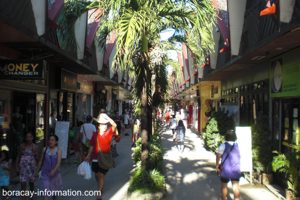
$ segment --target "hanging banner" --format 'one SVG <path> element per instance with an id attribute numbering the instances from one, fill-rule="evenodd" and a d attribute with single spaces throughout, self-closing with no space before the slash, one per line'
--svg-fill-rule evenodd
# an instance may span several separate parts
<path id="1" fill-rule="evenodd" d="M 88 21 L 87 30 L 86 41 L 86 45 L 89 49 L 90 48 L 92 44 L 98 27 L 100 20 L 100 19 L 102 15 L 102 10 L 100 9 L 93 9 L 88 11 Z"/>
<path id="2" fill-rule="evenodd" d="M 217 10 L 218 11 L 217 24 L 224 41 L 225 42 L 224 45 L 228 47 L 229 45 L 229 18 L 227 4 L 227 0 L 214 0 L 213 2 L 214 6 Z"/>
<path id="3" fill-rule="evenodd" d="M 64 0 L 48 0 L 48 18 L 54 22 L 57 17 L 59 13 L 63 7 L 64 3 Z"/>
<path id="4" fill-rule="evenodd" d="M 21 79 L 42 79 L 44 78 L 43 61 L 3 61 L 1 62 L 0 63 L 0 79 L 6 79 L 10 80 Z"/>

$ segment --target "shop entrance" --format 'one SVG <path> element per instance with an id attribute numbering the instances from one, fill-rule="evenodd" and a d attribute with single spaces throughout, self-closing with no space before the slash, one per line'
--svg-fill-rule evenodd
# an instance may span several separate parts
<path id="1" fill-rule="evenodd" d="M 12 111 L 11 115 L 10 132 L 8 136 L 8 146 L 11 152 L 12 159 L 13 157 L 14 159 L 17 155 L 17 148 L 12 148 L 18 146 L 22 143 L 25 133 L 29 131 L 35 132 L 35 104 L 36 100 L 35 99 L 36 95 L 33 93 L 13 92 L 12 95 Z"/>

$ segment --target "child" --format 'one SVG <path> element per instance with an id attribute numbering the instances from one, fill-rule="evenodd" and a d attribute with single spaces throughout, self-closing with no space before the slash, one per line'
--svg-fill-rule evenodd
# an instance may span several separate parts
<path id="1" fill-rule="evenodd" d="M 32 132 L 28 132 L 25 137 L 25 140 L 23 144 L 21 144 L 21 150 L 17 160 L 18 167 L 20 171 L 20 177 L 21 189 L 26 191 L 27 187 L 28 182 L 29 184 L 30 191 L 34 190 L 35 173 L 34 175 L 37 164 L 37 147 L 33 142 L 33 134 Z"/>
<path id="2" fill-rule="evenodd" d="M 0 152 L 0 186 L 1 190 L 8 190 L 8 188 L 10 181 L 9 173 L 10 165 L 10 160 L 8 155 L 8 151 L 3 150 L 3 151 Z"/>
<path id="3" fill-rule="evenodd" d="M 57 147 L 58 143 L 58 137 L 55 135 L 51 135 L 48 140 L 48 144 L 46 148 L 44 149 L 43 154 L 39 163 L 39 168 L 37 169 L 41 169 L 41 177 L 42 189 L 45 190 L 45 189 L 49 191 L 61 190 L 62 188 L 62 180 L 60 170 L 61 159 L 62 155 L 62 151 Z"/>

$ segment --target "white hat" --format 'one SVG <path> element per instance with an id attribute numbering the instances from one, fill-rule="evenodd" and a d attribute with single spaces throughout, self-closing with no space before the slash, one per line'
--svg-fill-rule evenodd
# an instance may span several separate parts
<path id="1" fill-rule="evenodd" d="M 107 114 L 103 113 L 99 114 L 97 118 L 94 118 L 94 120 L 98 122 L 100 124 L 105 124 L 109 123 L 109 118 Z"/>

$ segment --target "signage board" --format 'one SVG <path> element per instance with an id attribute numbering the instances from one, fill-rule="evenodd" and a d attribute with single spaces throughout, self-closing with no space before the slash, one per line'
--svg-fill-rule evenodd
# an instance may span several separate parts
<path id="1" fill-rule="evenodd" d="M 1 61 L 0 64 L 0 79 L 6 79 L 10 80 L 21 79 L 43 79 L 44 77 L 44 67 L 43 61 Z"/>
<path id="2" fill-rule="evenodd" d="M 74 73 L 62 69 L 61 72 L 61 85 L 60 89 L 71 91 L 76 91 L 78 89 L 77 86 L 77 75 Z"/>
<path id="3" fill-rule="evenodd" d="M 252 158 L 252 136 L 251 127 L 245 127 L 247 126 L 243 127 L 236 127 L 236 131 L 237 141 L 240 151 L 240 159 L 241 157 L 240 164 L 241 164 L 240 167 L 242 172 L 250 172 L 248 173 L 252 174 L 253 167 Z"/>
<path id="4" fill-rule="evenodd" d="M 63 159 L 67 158 L 68 142 L 69 130 L 70 122 L 66 121 L 57 121 L 56 124 L 55 129 L 55 133 L 58 137 L 59 139 L 58 146 L 62 151 L 62 157 Z"/>
<path id="5" fill-rule="evenodd" d="M 300 65 L 298 57 L 299 57 L 300 50 L 298 49 L 283 55 L 279 58 L 271 62 L 270 74 L 271 96 L 274 97 L 292 97 L 299 96 L 300 94 L 300 84 L 299 80 L 300 72 Z"/>

